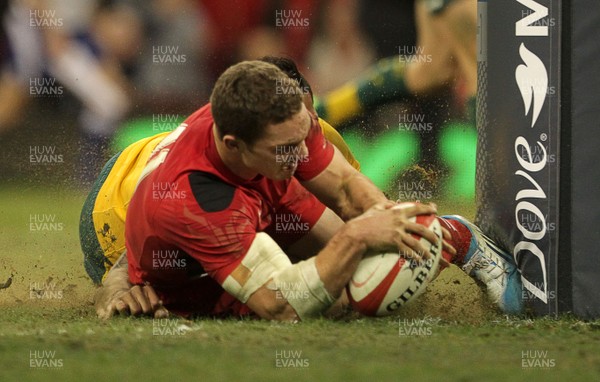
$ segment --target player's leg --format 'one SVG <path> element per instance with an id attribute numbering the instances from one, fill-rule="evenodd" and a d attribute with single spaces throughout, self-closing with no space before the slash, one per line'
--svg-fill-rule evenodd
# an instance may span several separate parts
<path id="1" fill-rule="evenodd" d="M 335 125 L 343 123 L 369 109 L 393 100 L 399 100 L 439 85 L 451 78 L 453 70 L 447 61 L 449 56 L 449 45 L 435 28 L 439 28 L 438 24 L 429 14 L 426 8 L 418 0 L 416 11 L 419 40 L 418 45 L 418 56 L 402 59 L 398 56 L 389 57 L 381 60 L 358 78 L 327 94 L 317 101 L 315 107 L 320 117 Z M 422 60 L 428 57 L 432 57 L 432 60 Z"/>
<path id="2" fill-rule="evenodd" d="M 464 84 L 464 91 L 467 101 L 467 116 L 470 123 L 475 124 L 475 100 L 477 88 L 477 63 L 476 52 L 477 4 L 475 0 L 445 0 L 441 1 L 427 0 L 419 0 L 416 5 L 416 9 L 419 43 L 426 54 L 431 56 L 431 63 L 416 63 L 407 67 L 407 83 L 410 90 L 419 93 L 426 92 L 460 78 Z"/>
<path id="3" fill-rule="evenodd" d="M 427 93 L 451 82 L 455 78 L 456 66 L 452 56 L 453 45 L 447 36 L 452 32 L 445 15 L 446 9 L 438 11 L 431 8 L 430 2 L 423 0 L 418 0 L 415 6 L 415 13 L 418 38 L 417 47 L 413 56 L 403 58 L 396 56 L 381 60 L 364 74 L 357 79 L 349 82 L 318 100 L 315 107 L 320 117 L 335 125 L 341 124 L 369 109 L 389 101 L 402 99 L 414 94 Z M 446 0 L 442 4 L 447 6 L 450 1 Z M 454 0 L 460 2 L 473 0 Z"/>
<path id="4" fill-rule="evenodd" d="M 418 40 L 417 47 L 421 59 L 411 61 L 406 70 L 406 82 L 409 89 L 415 94 L 427 93 L 451 82 L 454 76 L 455 69 L 452 57 L 452 46 L 448 37 L 448 28 L 443 14 L 432 8 L 429 0 L 417 0 L 415 3 L 415 14 Z"/>
<path id="5" fill-rule="evenodd" d="M 451 233 L 452 238 L 450 242 L 457 251 L 457 255 L 452 259 L 453 263 L 459 266 L 485 288 L 488 296 L 504 313 L 516 314 L 522 312 L 523 308 L 522 295 L 522 282 L 515 262 L 511 254 L 497 246 L 493 241 L 482 233 L 480 229 L 463 217 L 456 215 L 440 217 L 439 222 Z"/>
<path id="6" fill-rule="evenodd" d="M 452 48 L 452 54 L 456 62 L 458 73 L 465 82 L 465 91 L 468 97 L 476 96 L 477 86 L 477 59 L 476 46 L 477 24 L 477 4 L 475 0 L 455 0 L 447 6 L 442 15 L 447 32 L 448 39 Z"/>
<path id="7" fill-rule="evenodd" d="M 405 81 L 406 63 L 395 56 L 380 60 L 361 76 L 334 90 L 315 102 L 315 108 L 320 117 L 326 120 L 335 126 L 339 125 L 359 115 L 364 111 L 393 100 L 400 100 L 412 95 Z"/>
<path id="8" fill-rule="evenodd" d="M 476 46 L 477 24 L 477 4 L 475 0 L 456 0 L 450 5 L 446 11 L 446 16 L 450 38 L 457 68 L 457 73 L 464 81 L 467 106 L 467 115 L 469 123 L 475 126 L 475 106 L 477 91 L 477 55 Z"/>

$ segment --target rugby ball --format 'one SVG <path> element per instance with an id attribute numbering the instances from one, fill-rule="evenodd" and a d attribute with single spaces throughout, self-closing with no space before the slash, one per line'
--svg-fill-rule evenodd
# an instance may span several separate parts
<path id="1" fill-rule="evenodd" d="M 429 249 L 433 258 L 420 262 L 404 258 L 398 253 L 376 253 L 366 255 L 361 261 L 347 286 L 348 298 L 353 309 L 365 315 L 372 316 L 382 316 L 391 315 L 401 307 L 411 301 L 424 292 L 428 283 L 436 277 L 442 252 L 442 229 L 436 215 L 419 215 L 409 220 L 423 225 L 433 231 L 438 238 L 435 244 L 415 234 L 413 236 L 421 242 L 424 247 Z M 403 203 L 400 208 L 404 207 L 409 203 Z"/>

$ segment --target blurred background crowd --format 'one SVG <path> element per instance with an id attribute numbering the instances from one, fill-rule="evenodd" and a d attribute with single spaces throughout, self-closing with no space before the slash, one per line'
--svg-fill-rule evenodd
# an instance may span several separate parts
<path id="1" fill-rule="evenodd" d="M 208 101 L 212 85 L 221 72 L 234 63 L 267 55 L 287 56 L 294 59 L 318 97 L 357 77 L 380 59 L 399 55 L 399 50 L 416 46 L 415 0 L 0 0 L 1 23 L 0 38 L 0 131 L 4 160 L 0 167 L 5 179 L 18 178 L 28 171 L 39 177 L 47 166 L 31 166 L 30 155 L 48 146 L 62 152 L 64 161 L 73 162 L 66 175 L 51 168 L 52 173 L 84 184 L 94 178 L 108 154 L 115 134 L 139 120 L 153 121 L 155 133 L 174 120 L 179 121 Z M 427 109 L 429 124 L 440 125 L 462 113 L 455 100 L 460 99 L 460 86 L 453 85 L 419 101 L 419 107 Z M 372 136 L 399 122 L 396 104 L 392 109 L 383 107 L 337 128 L 343 131 L 360 131 L 359 135 Z M 422 137 L 422 147 L 431 147 L 433 138 Z M 429 158 L 435 162 L 437 155 L 421 155 L 422 159 Z M 23 160 L 8 161 L 9 157 Z"/>

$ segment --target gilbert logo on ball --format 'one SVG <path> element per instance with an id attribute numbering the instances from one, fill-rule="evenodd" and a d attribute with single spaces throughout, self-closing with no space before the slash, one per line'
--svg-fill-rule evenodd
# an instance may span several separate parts
<path id="1" fill-rule="evenodd" d="M 409 219 L 426 227 L 434 232 L 437 237 L 436 243 L 432 243 L 418 235 L 412 234 L 431 253 L 432 258 L 418 262 L 405 258 L 398 253 L 378 253 L 368 254 L 359 264 L 347 287 L 348 296 L 353 309 L 367 316 L 383 316 L 392 314 L 400 307 L 413 300 L 425 290 L 427 284 L 437 276 L 439 262 L 442 252 L 442 230 L 436 215 L 419 215 Z M 395 208 L 405 208 L 413 203 L 404 203 Z"/>

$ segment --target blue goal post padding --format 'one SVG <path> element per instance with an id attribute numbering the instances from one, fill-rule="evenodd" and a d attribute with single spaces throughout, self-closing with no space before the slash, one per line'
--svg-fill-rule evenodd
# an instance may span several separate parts
<path id="1" fill-rule="evenodd" d="M 600 78 L 597 63 L 600 59 L 600 3 L 596 0 L 542 0 L 482 1 L 478 3 L 478 93 L 477 114 L 478 136 L 477 163 L 477 221 L 487 233 L 512 252 L 518 264 L 524 285 L 523 297 L 529 310 L 538 316 L 570 311 L 583 318 L 600 318 L 600 257 L 594 247 L 600 238 L 600 115 Z"/>

